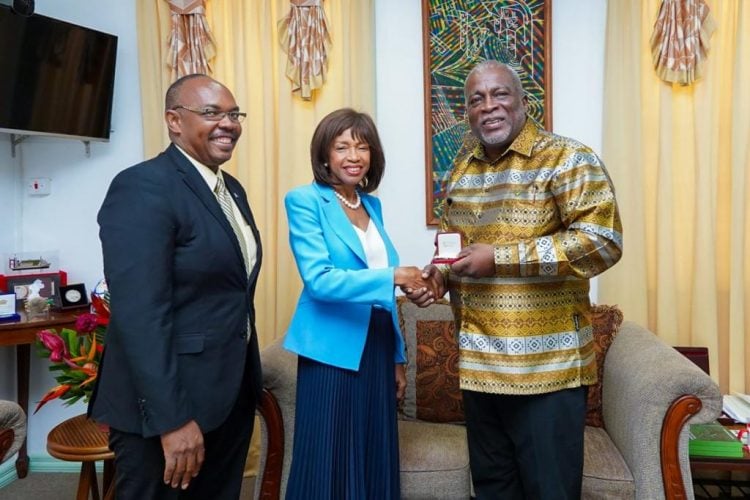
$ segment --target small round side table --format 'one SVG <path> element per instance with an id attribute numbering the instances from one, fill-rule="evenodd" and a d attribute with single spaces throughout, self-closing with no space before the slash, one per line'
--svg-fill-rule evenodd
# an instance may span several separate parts
<path id="1" fill-rule="evenodd" d="M 59 424 L 50 431 L 47 438 L 47 450 L 51 456 L 61 460 L 68 461 L 82 462 L 76 500 L 88 500 L 90 492 L 93 500 L 100 500 L 95 467 L 95 461 L 104 460 L 103 495 L 105 500 L 114 499 L 114 454 L 108 447 L 108 433 L 83 414 L 69 419 Z"/>

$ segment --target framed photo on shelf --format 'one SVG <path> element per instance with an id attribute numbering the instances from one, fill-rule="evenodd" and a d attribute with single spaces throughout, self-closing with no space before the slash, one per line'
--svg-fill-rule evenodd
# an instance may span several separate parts
<path id="1" fill-rule="evenodd" d="M 23 303 L 35 287 L 39 287 L 38 293 L 42 297 L 55 299 L 60 287 L 67 284 L 66 275 L 63 271 L 55 273 L 47 273 L 22 275 L 4 276 L 2 280 L 5 288 L 9 293 L 15 293 L 18 302 Z M 36 283 L 38 279 L 39 283 Z"/>
<path id="2" fill-rule="evenodd" d="M 14 293 L 0 293 L 0 320 L 11 317 L 16 317 L 16 297 Z"/>
<path id="3" fill-rule="evenodd" d="M 442 214 L 442 200 L 445 196 L 446 182 L 456 156 L 462 149 L 467 151 L 476 143 L 471 135 L 465 117 L 463 86 L 466 76 L 473 67 L 484 60 L 493 59 L 506 63 L 518 72 L 528 99 L 529 115 L 548 130 L 552 127 L 551 79 L 551 0 L 470 0 L 459 2 L 452 0 L 422 0 L 425 107 L 426 224 L 437 225 Z"/>

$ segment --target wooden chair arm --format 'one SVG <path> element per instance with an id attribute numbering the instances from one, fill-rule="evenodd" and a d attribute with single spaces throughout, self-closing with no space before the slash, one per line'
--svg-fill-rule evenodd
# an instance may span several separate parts
<path id="1" fill-rule="evenodd" d="M 14 430 L 9 428 L 0 430 L 0 464 L 5 458 L 6 454 L 14 442 L 15 436 Z"/>
<path id="2" fill-rule="evenodd" d="M 683 395 L 672 402 L 663 421 L 661 433 L 661 464 L 664 487 L 665 498 L 672 499 L 687 499 L 679 459 L 679 438 L 681 431 L 691 417 L 699 412 L 702 407 L 702 402 L 698 397 L 691 395 Z"/>
<path id="3" fill-rule="evenodd" d="M 276 399 L 270 391 L 264 388 L 260 405 L 258 409 L 261 416 L 265 422 L 267 433 L 267 453 L 259 495 L 260 499 L 276 500 L 280 498 L 282 472 L 284 453 L 284 430 L 281 410 Z"/>

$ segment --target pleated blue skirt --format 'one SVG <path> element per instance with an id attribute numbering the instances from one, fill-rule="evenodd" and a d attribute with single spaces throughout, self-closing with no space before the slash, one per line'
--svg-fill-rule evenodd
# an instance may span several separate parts
<path id="1" fill-rule="evenodd" d="M 366 343 L 359 371 L 342 369 L 302 357 L 298 359 L 296 414 L 292 462 L 286 496 L 286 500 L 384 500 L 400 498 L 399 464 L 394 365 L 395 334 L 390 313 L 381 309 L 373 309 Z"/>

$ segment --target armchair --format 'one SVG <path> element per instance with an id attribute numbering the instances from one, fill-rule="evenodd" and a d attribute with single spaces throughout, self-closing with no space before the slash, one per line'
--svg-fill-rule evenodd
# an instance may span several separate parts
<path id="1" fill-rule="evenodd" d="M 709 422 L 720 415 L 721 399 L 718 387 L 702 370 L 640 325 L 624 321 L 607 352 L 602 372 L 601 413 L 604 427 L 586 426 L 584 441 L 583 499 L 677 499 L 694 497 L 688 455 L 688 423 Z M 422 421 L 418 413 L 417 418 L 401 419 L 399 425 L 402 499 L 465 499 L 470 498 L 471 488 L 465 430 L 462 425 Z M 261 458 L 255 491 L 256 498 L 269 499 L 284 498 L 292 451 L 296 378 L 296 356 L 284 350 L 278 341 L 261 352 L 265 392 L 260 409 L 261 423 Z M 411 304 L 400 302 L 400 313 L 410 351 L 409 356 L 407 400 L 415 396 L 413 385 L 419 374 L 413 374 L 416 353 L 425 346 L 413 346 L 421 328 L 435 328 L 438 321 L 452 322 L 449 306 L 444 302 L 420 310 Z"/>
<path id="2" fill-rule="evenodd" d="M 27 426 L 25 414 L 19 405 L 13 402 L 9 401 L 0 400 L 0 464 L 18 451 L 25 439 Z"/>

